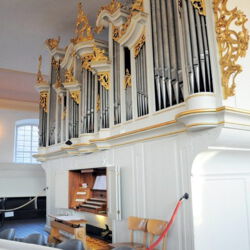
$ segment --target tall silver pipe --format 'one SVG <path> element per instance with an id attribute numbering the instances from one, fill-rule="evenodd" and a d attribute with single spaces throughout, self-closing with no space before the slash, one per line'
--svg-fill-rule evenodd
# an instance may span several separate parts
<path id="1" fill-rule="evenodd" d="M 206 91 L 206 81 L 205 64 L 205 56 L 203 40 L 201 24 L 200 15 L 198 12 L 198 10 L 194 10 L 195 15 L 195 19 L 197 30 L 196 28 L 198 43 L 199 53 L 201 74 L 203 86 L 204 91 Z"/>
<path id="2" fill-rule="evenodd" d="M 205 58 L 206 65 L 207 77 L 208 86 L 207 87 L 207 91 L 211 92 L 213 91 L 212 84 L 211 70 L 210 61 L 209 52 L 208 39 L 207 32 L 206 21 L 204 16 L 202 16 L 201 19 L 201 23 L 203 35 L 204 42 Z"/>

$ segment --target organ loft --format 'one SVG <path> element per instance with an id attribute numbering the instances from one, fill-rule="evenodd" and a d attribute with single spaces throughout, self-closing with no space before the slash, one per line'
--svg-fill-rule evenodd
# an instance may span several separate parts
<path id="1" fill-rule="evenodd" d="M 125 1 L 111 0 L 108 5 L 101 7 L 97 15 L 95 25 L 91 25 L 84 10 L 87 1 L 77 6 L 74 36 L 65 48 L 59 46 L 62 38 L 48 38 L 45 43 L 51 58 L 51 69 L 49 79 L 44 78 L 41 71 L 42 58 L 39 59 L 36 87 L 40 94 L 39 153 L 35 156 L 46 170 L 48 213 L 59 214 L 63 211 L 82 218 L 92 225 L 103 228 L 107 225 L 112 231 L 113 243 L 126 240 L 130 237 L 126 224 L 129 216 L 160 219 L 168 221 L 175 203 L 184 192 L 190 193 L 190 200 L 186 202 L 177 218 L 177 222 L 168 236 L 167 249 L 178 250 L 220 250 L 214 246 L 223 246 L 219 249 L 229 249 L 242 237 L 247 240 L 248 234 L 245 229 L 249 222 L 236 218 L 233 212 L 235 204 L 227 194 L 231 192 L 239 204 L 246 202 L 244 190 L 234 178 L 228 178 L 229 175 L 241 175 L 245 165 L 238 164 L 249 149 L 249 112 L 250 106 L 244 95 L 249 90 L 249 84 L 244 83 L 250 76 L 245 69 L 250 60 L 248 52 L 249 37 L 247 16 L 234 0 L 131 0 Z M 233 229 L 220 230 L 219 223 L 226 223 L 222 217 L 225 210 L 229 217 L 239 220 L 244 232 L 240 234 Z M 243 214 L 247 211 L 244 206 L 237 207 Z M 234 249 L 246 249 L 247 243 L 240 240 L 243 247 Z M 50 218 L 46 220 L 49 227 Z M 250 12 L 250 6 L 245 10 Z M 100 185 L 105 180 L 106 185 Z"/>

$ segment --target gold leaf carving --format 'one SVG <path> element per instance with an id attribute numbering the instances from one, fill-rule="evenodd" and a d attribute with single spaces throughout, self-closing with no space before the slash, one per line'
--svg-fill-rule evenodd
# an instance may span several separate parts
<path id="1" fill-rule="evenodd" d="M 60 67 L 61 69 L 60 64 L 60 60 L 58 61 L 56 61 L 53 57 L 52 62 L 52 63 L 55 69 L 56 73 L 56 77 L 55 88 L 59 88 L 63 85 L 62 84 L 60 73 Z"/>
<path id="2" fill-rule="evenodd" d="M 49 96 L 48 91 L 41 91 L 40 94 L 40 106 L 44 111 L 45 112 L 47 113 L 48 111 L 48 98 Z"/>
<path id="3" fill-rule="evenodd" d="M 107 5 L 102 7 L 101 8 L 99 13 L 104 10 L 106 10 L 111 14 L 115 13 L 118 9 L 122 7 L 122 3 L 116 0 L 111 0 L 110 4 Z"/>
<path id="4" fill-rule="evenodd" d="M 58 47 L 58 46 L 60 42 L 60 37 L 59 35 L 58 39 L 50 38 L 45 41 L 45 44 L 50 48 L 48 49 L 52 50 Z"/>
<path id="5" fill-rule="evenodd" d="M 236 8 L 229 10 L 227 8 L 227 0 L 214 0 L 214 10 L 216 25 L 217 40 L 219 49 L 221 70 L 222 76 L 222 83 L 224 94 L 224 98 L 226 99 L 231 96 L 235 95 L 236 84 L 235 80 L 238 74 L 242 72 L 242 66 L 237 63 L 238 59 L 245 56 L 248 48 L 249 40 L 249 35 L 248 31 L 245 26 L 245 24 L 247 21 L 246 15 L 241 11 Z"/>
<path id="6" fill-rule="evenodd" d="M 110 73 L 108 72 L 101 72 L 99 73 L 98 74 L 98 79 L 101 85 L 107 90 L 109 90 L 110 86 Z"/>
<path id="7" fill-rule="evenodd" d="M 95 46 L 93 48 L 93 57 L 92 62 L 100 62 L 107 61 L 108 59 L 107 55 L 106 57 L 105 54 L 105 50 L 103 50 Z"/>
<path id="8" fill-rule="evenodd" d="M 86 54 L 81 58 L 82 60 L 82 67 L 87 70 L 91 71 L 91 62 L 93 58 L 93 54 L 91 52 L 90 54 Z"/>
<path id="9" fill-rule="evenodd" d="M 75 80 L 73 74 L 73 69 L 67 69 L 65 72 L 65 81 L 66 83 L 70 83 L 75 82 Z"/>
<path id="10" fill-rule="evenodd" d="M 78 5 L 78 13 L 77 18 L 75 31 L 76 37 L 70 40 L 75 44 L 76 44 L 80 42 L 89 41 L 94 39 L 91 26 L 90 25 L 87 17 L 83 10 L 82 5 L 80 2 Z"/>
<path id="11" fill-rule="evenodd" d="M 134 55 L 136 58 L 139 54 L 141 49 L 145 42 L 145 34 L 144 31 L 134 46 Z"/>
<path id="12" fill-rule="evenodd" d="M 98 93 L 97 98 L 96 107 L 96 111 L 99 111 L 100 109 L 100 103 L 101 103 L 100 99 L 100 95 Z"/>
<path id="13" fill-rule="evenodd" d="M 197 9 L 199 14 L 202 15 L 206 16 L 204 15 L 206 15 L 206 11 L 205 0 L 191 0 L 191 2 L 194 7 L 195 8 Z"/>
<path id="14" fill-rule="evenodd" d="M 38 68 L 37 77 L 36 81 L 38 85 L 48 85 L 48 84 L 44 79 L 41 72 L 42 58 L 41 54 L 38 59 Z"/>
<path id="15" fill-rule="evenodd" d="M 70 91 L 70 95 L 73 100 L 78 104 L 80 103 L 80 90 L 75 90 L 77 91 Z"/>
<path id="16" fill-rule="evenodd" d="M 128 68 L 127 70 L 126 68 L 126 73 L 124 79 L 124 86 L 125 90 L 127 87 L 131 87 L 132 86 L 131 75 Z"/>

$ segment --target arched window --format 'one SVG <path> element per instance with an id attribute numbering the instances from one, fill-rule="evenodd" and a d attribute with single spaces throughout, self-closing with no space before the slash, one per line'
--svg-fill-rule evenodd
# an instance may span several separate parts
<path id="1" fill-rule="evenodd" d="M 17 163 L 37 163 L 36 159 L 31 156 L 36 153 L 37 153 L 38 149 L 38 119 L 27 119 L 25 120 L 21 120 L 16 122 L 16 126 L 15 147 L 15 154 L 14 161 Z"/>

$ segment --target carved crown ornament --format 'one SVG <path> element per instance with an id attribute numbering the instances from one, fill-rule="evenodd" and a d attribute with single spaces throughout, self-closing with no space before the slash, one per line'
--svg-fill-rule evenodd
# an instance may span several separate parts
<path id="1" fill-rule="evenodd" d="M 144 12 L 144 0 L 135 0 L 135 1 L 132 5 L 131 10 L 126 22 L 120 26 L 113 26 L 113 38 L 116 42 L 117 41 L 126 33 L 129 26 L 130 26 L 132 17 L 136 15 L 141 12 Z"/>
<path id="2" fill-rule="evenodd" d="M 75 33 L 76 37 L 70 40 L 75 44 L 79 43 L 81 42 L 93 40 L 94 38 L 92 31 L 92 27 L 90 25 L 87 17 L 83 10 L 82 5 L 80 2 L 78 5 L 78 13 L 76 23 Z"/>
<path id="3" fill-rule="evenodd" d="M 58 48 L 58 46 L 60 42 L 60 37 L 59 35 L 58 39 L 52 38 L 48 38 L 45 42 L 45 43 L 48 47 L 51 51 L 52 50 L 56 48 Z"/>
<path id="4" fill-rule="evenodd" d="M 249 42 L 249 33 L 245 26 L 245 25 L 248 20 L 243 12 L 235 8 L 231 10 L 227 10 L 227 4 L 228 0 L 214 0 L 214 9 L 216 29 L 218 48 L 219 48 L 220 62 L 222 77 L 222 85 L 224 93 L 224 98 L 226 99 L 231 96 L 235 95 L 236 84 L 235 80 L 238 74 L 242 72 L 242 66 L 237 63 L 238 59 L 245 56 L 248 48 Z"/>

